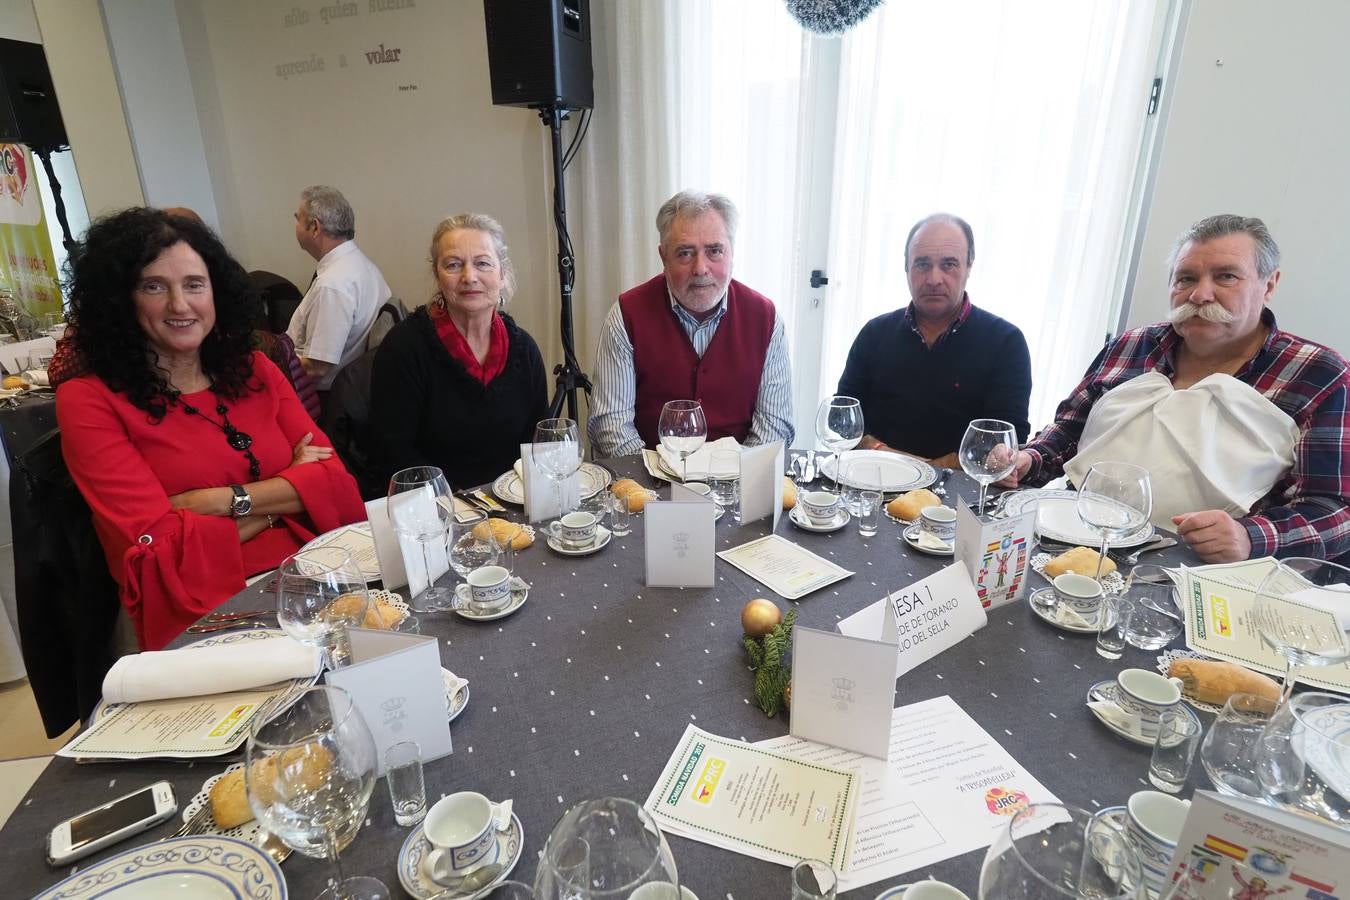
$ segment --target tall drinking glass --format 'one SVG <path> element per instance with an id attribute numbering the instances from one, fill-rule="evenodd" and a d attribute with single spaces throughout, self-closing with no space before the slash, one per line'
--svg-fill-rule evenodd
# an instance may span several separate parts
<path id="1" fill-rule="evenodd" d="M 1140 466 L 1121 462 L 1102 461 L 1092 466 L 1079 488 L 1076 505 L 1079 518 L 1100 535 L 1101 543 L 1097 570 L 1094 577 L 1099 580 L 1111 540 L 1128 536 L 1146 525 L 1152 515 L 1151 481 L 1148 471 Z"/>
<path id="2" fill-rule="evenodd" d="M 984 859 L 979 882 L 979 900 L 1074 900 L 1088 896 L 1097 900 L 1134 900 L 1142 895 L 1142 866 L 1125 830 L 1110 819 L 1062 804 L 1035 803 L 1017 812 L 997 834 Z"/>
<path id="3" fill-rule="evenodd" d="M 842 471 L 843 453 L 856 447 L 865 433 L 863 414 L 859 400 L 850 396 L 836 395 L 827 398 L 820 403 L 816 419 L 816 435 L 819 441 L 835 455 L 835 491 L 839 490 Z"/>
<path id="4" fill-rule="evenodd" d="M 1289 701 L 1296 679 L 1294 667 L 1335 665 L 1350 658 L 1350 617 L 1336 611 L 1345 609 L 1350 600 L 1350 569 L 1329 561 L 1307 558 L 1294 557 L 1279 560 L 1257 589 L 1252 617 L 1263 642 L 1284 657 L 1286 665 L 1280 705 L 1284 706 Z"/>
<path id="5" fill-rule="evenodd" d="M 449 556 L 450 567 L 459 575 L 466 578 L 470 572 L 479 567 L 498 564 L 501 554 L 499 546 L 493 535 L 489 518 L 483 511 L 464 512 L 452 523 Z"/>
<path id="6" fill-rule="evenodd" d="M 362 900 L 385 895 L 370 892 L 377 883 L 372 879 L 344 879 L 339 854 L 355 837 L 367 813 L 377 771 L 376 746 L 366 723 L 347 692 L 331 685 L 307 688 L 293 703 L 269 709 L 252 724 L 246 750 L 245 787 L 249 805 L 263 827 L 293 849 L 307 856 L 331 860 L 337 881 L 318 896 L 323 900 Z"/>
<path id="7" fill-rule="evenodd" d="M 363 624 L 369 601 L 366 581 L 344 548 L 326 547 L 297 553 L 283 560 L 277 571 L 277 601 L 278 623 L 286 634 L 297 640 L 321 648 L 326 668 L 340 667 L 348 663 L 350 648 L 346 628 Z"/>
<path id="8" fill-rule="evenodd" d="M 654 819 L 642 806 L 624 798 L 599 798 L 580 802 L 564 813 L 548 837 L 536 871 L 534 889 L 537 900 L 628 900 L 632 897 L 680 897 L 679 880 L 673 856 Z"/>
<path id="9" fill-rule="evenodd" d="M 658 427 L 661 444 L 668 452 L 679 457 L 683 468 L 680 480 L 687 481 L 687 458 L 702 447 L 707 438 L 707 423 L 701 403 L 694 400 L 672 400 L 664 404 L 660 416 Z"/>
<path id="10" fill-rule="evenodd" d="M 395 472 L 389 481 L 387 510 L 392 528 L 396 534 L 414 543 L 420 548 L 428 585 L 415 601 L 415 609 L 422 612 L 442 611 L 452 607 L 454 599 L 452 590 L 435 584 L 434 569 L 439 567 L 446 552 L 447 537 L 454 521 L 453 495 L 441 469 L 433 466 L 415 466 Z"/>
<path id="11" fill-rule="evenodd" d="M 979 483 L 980 491 L 977 515 L 983 515 L 988 486 L 1010 474 L 1015 464 L 1016 454 L 1009 449 L 1016 447 L 1016 431 L 1009 422 L 993 419 L 976 419 L 969 423 L 959 446 L 958 453 L 961 465 L 966 474 Z"/>
<path id="12" fill-rule="evenodd" d="M 535 463 L 553 483 L 559 508 L 559 519 L 571 510 L 564 507 L 563 484 L 579 470 L 582 462 L 582 450 L 577 423 L 569 418 L 549 418 L 537 423 L 533 438 Z"/>

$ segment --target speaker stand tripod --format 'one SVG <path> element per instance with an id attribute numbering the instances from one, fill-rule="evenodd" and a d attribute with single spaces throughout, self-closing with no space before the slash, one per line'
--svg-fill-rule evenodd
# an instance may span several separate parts
<path id="1" fill-rule="evenodd" d="M 557 263 L 560 289 L 560 328 L 564 362 L 554 367 L 555 391 L 550 406 L 551 416 L 560 417 L 566 401 L 567 417 L 581 424 L 578 414 L 577 390 L 583 390 L 589 399 L 593 385 L 581 369 L 576 356 L 573 322 L 572 293 L 575 276 L 575 260 L 567 227 L 565 199 L 563 154 L 561 128 L 569 109 L 551 105 L 535 107 L 542 122 L 550 129 L 554 182 L 554 220 L 558 243 Z"/>
<path id="2" fill-rule="evenodd" d="M 54 148 L 58 152 L 66 147 L 34 147 L 33 151 L 39 158 L 45 170 L 52 193 L 52 197 L 57 219 L 63 233 L 63 245 L 68 253 L 72 252 L 75 242 L 69 226 L 66 209 L 62 196 L 62 190 L 51 161 L 51 154 Z"/>

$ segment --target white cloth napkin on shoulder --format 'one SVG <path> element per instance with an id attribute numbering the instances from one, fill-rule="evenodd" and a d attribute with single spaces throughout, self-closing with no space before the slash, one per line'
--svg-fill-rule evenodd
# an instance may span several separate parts
<path id="1" fill-rule="evenodd" d="M 291 679 L 313 677 L 319 670 L 321 659 L 319 650 L 282 635 L 206 647 L 189 647 L 164 651 L 148 651 L 118 659 L 106 675 L 103 684 L 103 698 L 110 704 L 206 695 L 251 689 Z"/>

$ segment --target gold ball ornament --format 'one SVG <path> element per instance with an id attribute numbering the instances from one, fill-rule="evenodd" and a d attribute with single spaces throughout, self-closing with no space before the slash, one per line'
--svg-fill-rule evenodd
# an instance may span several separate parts
<path id="1" fill-rule="evenodd" d="M 775 627 L 783 621 L 783 614 L 779 607 L 771 601 L 763 598 L 755 598 L 746 603 L 741 614 L 741 622 L 744 632 L 751 637 L 760 638 L 772 632 Z"/>

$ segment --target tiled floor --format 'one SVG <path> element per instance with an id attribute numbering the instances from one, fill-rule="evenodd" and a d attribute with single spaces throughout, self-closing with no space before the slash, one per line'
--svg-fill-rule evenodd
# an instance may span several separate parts
<path id="1" fill-rule="evenodd" d="M 6 760 L 50 755 L 65 744 L 73 736 L 74 726 L 65 734 L 52 741 L 46 738 L 37 707 L 27 679 L 0 685 L 0 760 Z"/>

